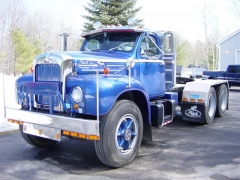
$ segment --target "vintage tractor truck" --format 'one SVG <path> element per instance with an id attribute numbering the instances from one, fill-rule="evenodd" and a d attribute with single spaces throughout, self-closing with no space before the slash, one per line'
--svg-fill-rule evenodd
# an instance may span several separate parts
<path id="1" fill-rule="evenodd" d="M 183 120 L 208 124 L 212 122 L 215 116 L 223 116 L 228 107 L 228 81 L 218 80 L 192 81 L 181 87 L 175 87 L 176 55 L 175 36 L 173 32 L 166 31 L 156 32 L 140 27 L 134 27 L 130 20 L 128 26 L 103 26 L 99 23 L 95 23 L 95 30 L 83 34 L 84 41 L 79 51 L 66 51 L 66 35 L 63 34 L 63 51 L 50 51 L 37 56 L 34 61 L 34 70 L 32 74 L 21 76 L 16 81 L 16 101 L 22 107 L 18 109 L 5 107 L 6 117 L 9 122 L 17 123 L 23 138 L 31 145 L 44 148 L 49 147 L 60 141 L 62 136 L 66 136 L 90 140 L 94 140 L 96 153 L 101 161 L 105 164 L 112 167 L 121 167 L 129 163 L 135 158 L 143 139 L 152 141 L 152 125 L 161 128 L 173 120 L 177 106 L 181 106 Z"/>

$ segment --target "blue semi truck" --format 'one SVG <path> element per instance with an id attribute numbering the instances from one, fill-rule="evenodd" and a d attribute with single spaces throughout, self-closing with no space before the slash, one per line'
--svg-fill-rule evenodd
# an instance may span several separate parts
<path id="1" fill-rule="evenodd" d="M 31 145 L 44 148 L 49 147 L 60 141 L 62 136 L 80 138 L 94 141 L 96 152 L 101 162 L 112 167 L 121 167 L 129 163 L 135 158 L 143 139 L 152 141 L 152 127 L 163 127 L 174 120 L 176 107 L 181 106 L 182 120 L 197 122 L 205 124 L 210 124 L 216 116 L 223 116 L 228 108 L 228 95 L 229 91 L 227 81 L 221 80 L 194 81 L 176 86 L 176 41 L 174 33 L 169 31 L 156 32 L 140 27 L 133 26 L 130 21 L 128 26 L 103 26 L 99 23 L 94 24 L 95 30 L 82 34 L 84 41 L 79 51 L 66 51 L 66 34 L 63 34 L 63 51 L 50 51 L 37 56 L 34 60 L 33 73 L 19 77 L 16 81 L 16 101 L 19 105 L 20 109 L 5 107 L 6 117 L 10 122 L 19 124 L 21 134 L 25 141 Z"/>

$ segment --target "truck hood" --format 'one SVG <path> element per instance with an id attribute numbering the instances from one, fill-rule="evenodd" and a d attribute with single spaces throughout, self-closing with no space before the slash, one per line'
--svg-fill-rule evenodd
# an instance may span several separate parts
<path id="1" fill-rule="evenodd" d="M 129 54 L 117 52 L 111 51 L 113 52 L 105 51 L 84 52 L 80 51 L 56 51 L 52 52 L 47 52 L 36 57 L 35 62 L 35 64 L 41 63 L 58 63 L 61 67 L 63 62 L 65 65 L 64 66 L 68 67 L 72 66 L 71 71 L 77 73 L 77 74 L 92 73 L 96 73 L 96 69 L 98 69 L 99 73 L 103 73 L 103 71 L 104 67 L 108 67 L 110 69 L 110 73 L 114 73 L 122 69 L 127 66 L 126 65 L 127 59 L 134 59 L 130 52 Z M 64 61 L 68 61 L 71 60 L 71 65 L 66 62 L 65 64 L 64 62 Z"/>
<path id="2" fill-rule="evenodd" d="M 95 60 L 100 59 L 127 59 L 131 58 L 131 55 L 129 55 L 125 53 L 124 54 L 113 52 L 103 51 L 105 52 L 99 51 L 88 52 L 76 51 L 66 51 L 65 53 L 70 56 L 73 57 L 74 60 L 85 59 L 97 59 Z"/>

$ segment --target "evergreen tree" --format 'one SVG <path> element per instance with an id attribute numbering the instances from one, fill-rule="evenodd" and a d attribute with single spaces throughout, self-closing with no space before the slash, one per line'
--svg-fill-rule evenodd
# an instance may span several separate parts
<path id="1" fill-rule="evenodd" d="M 29 43 L 27 39 L 21 31 L 22 30 L 16 29 L 11 33 L 12 40 L 14 45 L 15 53 L 16 70 L 19 72 L 24 73 L 28 73 L 30 68 L 33 65 L 32 62 L 36 55 L 40 53 L 40 50 L 37 45 L 40 42 L 33 42 L 33 44 Z"/>
<path id="2" fill-rule="evenodd" d="M 134 10 L 134 6 L 137 0 L 90 0 L 91 2 L 92 3 L 88 3 L 88 7 L 84 6 L 85 10 L 89 12 L 89 17 L 88 15 L 82 16 L 88 21 L 84 23 L 84 30 L 85 32 L 90 30 L 94 30 L 92 25 L 93 23 L 98 21 L 102 23 L 102 25 L 112 25 L 110 24 L 116 25 L 118 24 L 127 25 L 127 21 L 130 17 L 134 18 L 136 14 L 141 8 L 142 7 L 135 8 Z M 136 24 L 139 24 L 143 21 L 140 19 L 134 19 L 136 20 Z"/>

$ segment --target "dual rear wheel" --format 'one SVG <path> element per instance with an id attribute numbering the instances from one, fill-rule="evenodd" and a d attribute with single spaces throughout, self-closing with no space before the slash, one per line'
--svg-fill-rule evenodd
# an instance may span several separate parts
<path id="1" fill-rule="evenodd" d="M 215 91 L 214 87 L 211 87 L 209 92 L 208 95 L 207 104 L 205 107 L 205 116 L 204 123 L 206 124 L 211 124 L 215 116 L 218 117 L 220 117 L 224 115 L 226 110 L 227 110 L 228 104 L 228 90 L 225 84 L 223 84 L 218 87 L 217 87 Z"/>

